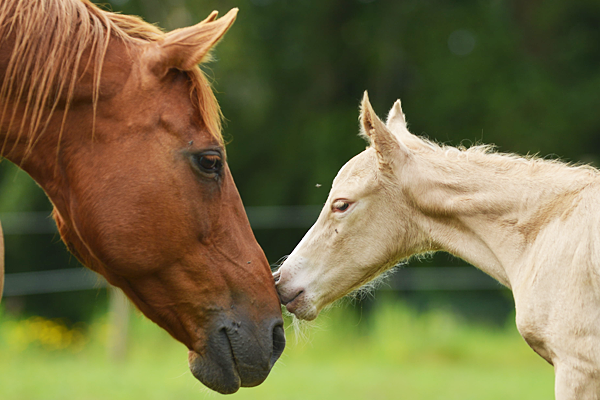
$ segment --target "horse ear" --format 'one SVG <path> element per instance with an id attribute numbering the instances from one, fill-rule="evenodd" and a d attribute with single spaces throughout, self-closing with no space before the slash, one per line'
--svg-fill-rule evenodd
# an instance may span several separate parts
<path id="1" fill-rule="evenodd" d="M 396 136 L 401 143 L 410 148 L 422 148 L 427 145 L 418 137 L 412 134 L 408 129 L 405 115 L 402 110 L 400 100 L 398 99 L 390 110 L 388 116 L 386 124 L 387 128 Z"/>
<path id="2" fill-rule="evenodd" d="M 408 130 L 405 116 L 402 110 L 400 100 L 398 99 L 390 110 L 388 116 L 386 124 L 387 128 L 393 132 L 408 132 Z"/>
<path id="3" fill-rule="evenodd" d="M 157 56 L 153 58 L 151 69 L 158 77 L 165 76 L 169 69 L 175 68 L 183 71 L 190 70 L 208 56 L 209 52 L 224 35 L 235 21 L 238 9 L 234 8 L 221 18 L 216 20 L 218 12 L 214 11 L 203 21 L 193 26 L 179 29 L 167 33 L 163 41 L 159 43 L 157 51 Z"/>
<path id="4" fill-rule="evenodd" d="M 360 118 L 362 127 L 363 135 L 367 137 L 377 152 L 379 160 L 381 164 L 388 165 L 394 160 L 398 158 L 399 153 L 408 155 L 409 151 L 388 128 L 379 118 L 375 113 L 369 101 L 368 94 L 365 90 L 361 105 L 361 114 Z"/>

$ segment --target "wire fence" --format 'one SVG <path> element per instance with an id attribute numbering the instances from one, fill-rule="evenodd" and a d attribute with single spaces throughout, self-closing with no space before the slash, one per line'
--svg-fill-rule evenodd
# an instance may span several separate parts
<path id="1" fill-rule="evenodd" d="M 503 286 L 476 268 L 467 266 L 459 267 L 421 266 L 423 267 L 408 267 L 400 269 L 378 289 L 380 290 L 409 291 L 448 291 L 503 290 Z M 53 270 L 6 274 L 4 293 L 4 297 L 64 292 L 105 288 L 108 284 L 103 277 L 86 268 L 69 268 Z M 261 207 L 247 207 L 246 211 L 253 229 L 309 228 L 317 218 L 322 206 L 265 206 Z M 57 234 L 57 229 L 50 215 L 46 212 L 13 212 L 11 213 L 0 213 L 0 217 L 5 235 L 14 235 Z"/>
<path id="2" fill-rule="evenodd" d="M 504 288 L 496 281 L 480 271 L 472 267 L 407 267 L 399 270 L 383 284 L 378 289 L 385 291 L 451 291 L 500 290 Z M 83 268 L 70 268 L 45 271 L 6 274 L 4 297 L 49 293 L 54 293 L 104 288 L 109 285 L 101 276 L 90 270 Z"/>
<path id="3" fill-rule="evenodd" d="M 313 206 L 262 206 L 246 207 L 246 212 L 253 229 L 274 229 L 297 228 L 308 228 L 316 221 L 322 206 L 317 205 Z M 5 212 L 0 214 L 0 219 L 3 229 L 5 235 L 24 234 L 48 234 L 57 233 L 57 228 L 49 212 Z"/>

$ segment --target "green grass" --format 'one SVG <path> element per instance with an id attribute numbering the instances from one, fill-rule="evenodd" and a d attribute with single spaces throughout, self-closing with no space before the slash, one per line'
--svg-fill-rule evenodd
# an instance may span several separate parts
<path id="1" fill-rule="evenodd" d="M 265 382 L 257 388 L 245 388 L 227 398 L 236 399 L 411 399 L 476 400 L 489 399 L 553 399 L 553 370 L 524 343 L 511 322 L 504 328 L 491 328 L 464 322 L 449 313 L 436 311 L 419 314 L 398 303 L 381 302 L 367 320 L 344 308 L 334 309 L 319 317 L 316 325 L 303 329 L 306 338 L 297 338 L 293 328 L 287 327 L 288 346 L 281 359 Z M 100 318 L 86 329 L 82 336 L 80 329 L 67 330 L 58 322 L 40 320 L 16 320 L 0 315 L 0 400 L 129 399 L 213 399 L 223 397 L 205 388 L 192 377 L 187 368 L 187 350 L 141 316 L 132 317 L 129 353 L 125 361 L 117 363 L 108 360 L 105 348 L 109 330 L 104 318 Z"/>

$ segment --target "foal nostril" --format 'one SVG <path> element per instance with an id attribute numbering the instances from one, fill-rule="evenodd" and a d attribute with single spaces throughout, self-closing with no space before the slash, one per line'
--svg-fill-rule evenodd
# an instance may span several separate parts
<path id="1" fill-rule="evenodd" d="M 285 347 L 286 341 L 283 326 L 281 323 L 274 326 L 273 331 L 273 338 L 272 336 L 273 344 L 273 350 L 270 361 L 270 367 L 272 367 L 279 358 L 283 352 Z"/>
<path id="2" fill-rule="evenodd" d="M 304 293 L 304 289 L 303 288 L 299 288 L 295 290 L 297 291 L 292 292 L 289 296 L 285 294 L 279 293 L 278 292 L 281 304 L 285 306 L 293 301 L 297 298 L 303 293 Z"/>

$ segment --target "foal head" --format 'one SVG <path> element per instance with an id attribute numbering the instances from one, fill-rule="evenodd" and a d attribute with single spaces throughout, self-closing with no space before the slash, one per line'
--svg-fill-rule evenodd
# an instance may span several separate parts
<path id="1" fill-rule="evenodd" d="M 414 171 L 413 153 L 408 146 L 427 147 L 427 144 L 408 132 L 399 101 L 391 109 L 386 126 L 375 114 L 365 93 L 361 109 L 362 134 L 370 141 L 371 146 L 344 165 L 334 180 L 330 193 L 317 221 L 275 274 L 278 290 L 282 303 L 299 318 L 310 320 L 315 319 L 322 308 L 365 284 L 406 257 L 424 250 L 425 242 L 424 236 L 417 227 L 415 210 L 403 175 L 409 177 Z"/>
<path id="2" fill-rule="evenodd" d="M 0 43 L 3 52 L 12 44 L 18 50 L 20 37 L 27 37 L 32 46 L 55 33 L 65 41 L 28 69 L 0 63 L 0 72 L 61 67 L 64 56 L 77 56 L 83 61 L 68 65 L 67 79 L 57 78 L 52 88 L 58 92 L 56 101 L 50 98 L 42 118 L 43 133 L 24 131 L 7 119 L 0 122 L 5 137 L 2 154 L 24 168 L 42 186 L 55 206 L 54 216 L 64 242 L 85 265 L 105 276 L 110 283 L 121 288 L 143 313 L 188 347 L 191 372 L 208 387 L 223 393 L 233 393 L 241 386 L 256 386 L 264 380 L 285 345 L 279 301 L 266 257 L 255 239 L 229 169 L 220 129 L 220 112 L 211 89 L 197 65 L 235 20 L 237 9 L 216 20 L 216 12 L 197 25 L 166 34 L 134 18 L 100 11 L 87 1 L 57 0 L 46 7 L 44 2 L 32 2 L 32 9 L 41 8 L 47 15 L 30 16 L 52 32 L 43 32 L 41 27 L 22 35 L 17 24 L 15 36 Z M 29 104 L 5 90 L 4 109 L 13 110 L 14 120 L 27 115 Z M 58 90 L 69 86 L 69 71 L 73 71 L 73 91 Z M 77 9 L 68 13 L 55 5 Z M 65 35 L 61 29 L 81 29 Z M 25 90 L 36 82 L 29 76 L 23 79 L 31 79 Z M 11 58 L 1 53 L 0 62 Z M 17 8 L 7 14 L 25 12 Z M 68 51 L 61 57 L 56 55 L 63 49 Z M 81 21 L 62 20 L 79 17 Z M 52 59 L 56 64 L 43 64 Z"/>

